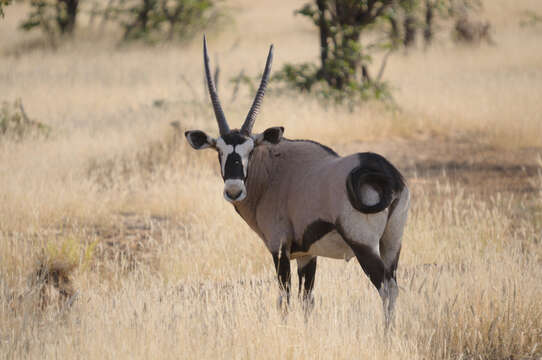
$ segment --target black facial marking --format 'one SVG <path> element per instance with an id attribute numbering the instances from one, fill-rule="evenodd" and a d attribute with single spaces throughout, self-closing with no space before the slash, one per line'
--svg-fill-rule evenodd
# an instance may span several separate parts
<path id="1" fill-rule="evenodd" d="M 379 290 L 385 277 L 389 279 L 390 277 L 386 270 L 383 262 L 379 256 L 373 252 L 371 248 L 365 245 L 357 243 L 351 240 L 340 224 L 341 223 L 337 223 L 336 226 L 339 233 L 351 248 L 363 270 L 370 279 L 374 286 Z"/>
<path id="2" fill-rule="evenodd" d="M 232 145 L 234 148 L 234 152 L 227 156 L 225 165 L 224 166 L 224 170 L 223 179 L 245 179 L 241 156 L 235 152 L 235 147 L 242 144 L 247 141 L 247 138 L 240 133 L 239 130 L 233 130 L 226 134 L 221 137 L 224 142 L 228 145 Z M 222 166 L 222 160 L 219 154 L 219 161 Z"/>
<path id="3" fill-rule="evenodd" d="M 248 139 L 240 133 L 239 130 L 233 130 L 228 133 L 222 136 L 222 138 L 226 144 L 235 146 L 243 143 Z"/>
<path id="4" fill-rule="evenodd" d="M 224 179 L 244 179 L 244 174 L 243 167 L 240 155 L 234 152 L 227 156 L 226 163 L 224 169 Z"/>
<path id="5" fill-rule="evenodd" d="M 285 291 L 287 295 L 287 299 L 289 303 L 289 300 L 291 281 L 290 258 L 283 252 L 281 253 L 273 253 L 273 259 L 277 274 L 279 285 L 282 291 Z"/>
<path id="6" fill-rule="evenodd" d="M 310 295 L 313 289 L 314 285 L 315 276 L 317 261 L 317 257 L 313 257 L 303 268 L 298 268 L 299 286 L 299 294 L 302 295 L 303 300 L 306 300 Z M 302 286 L 304 287 L 304 291 L 302 293 Z"/>

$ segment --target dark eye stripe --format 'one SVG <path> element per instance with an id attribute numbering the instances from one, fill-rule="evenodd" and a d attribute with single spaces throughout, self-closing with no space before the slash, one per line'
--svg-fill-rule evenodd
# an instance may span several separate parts
<path id="1" fill-rule="evenodd" d="M 244 174 L 241 156 L 234 152 L 227 157 L 224 172 L 224 179 L 244 179 Z"/>

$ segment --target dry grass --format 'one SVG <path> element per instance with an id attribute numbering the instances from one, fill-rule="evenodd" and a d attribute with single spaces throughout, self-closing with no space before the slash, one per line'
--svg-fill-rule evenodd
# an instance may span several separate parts
<path id="1" fill-rule="evenodd" d="M 113 44 L 114 28 L 102 39 L 64 45 L 56 53 L 33 45 L 38 41 L 15 32 L 15 25 L 25 11 L 17 4 L 7 7 L 5 20 L 0 21 L 0 101 L 22 97 L 29 116 L 52 127 L 49 139 L 0 140 L 0 358 L 275 358 L 536 359 L 542 357 L 542 176 L 516 172 L 513 181 L 530 186 L 526 193 L 473 192 L 474 186 L 449 180 L 447 176 L 418 173 L 416 162 L 424 159 L 424 149 L 410 147 L 411 141 L 434 138 L 432 145 L 438 148 L 440 140 L 485 143 L 496 157 L 522 152 L 525 146 L 540 154 L 541 136 L 542 51 L 538 44 L 542 29 L 518 27 L 522 8 L 542 12 L 540 2 L 521 0 L 512 7 L 504 0 L 486 2 L 486 14 L 495 23 L 497 46 L 468 49 L 444 45 L 425 52 L 391 57 L 386 77 L 398 88 L 396 99 L 402 111 L 393 111 L 372 103 L 354 112 L 324 105 L 303 96 L 268 96 L 256 128 L 284 124 L 287 136 L 315 139 L 343 150 L 367 150 L 368 143 L 380 142 L 391 159 L 409 159 L 409 163 L 399 163 L 409 178 L 414 200 L 398 274 L 401 288 L 396 329 L 386 337 L 383 333 L 380 300 L 357 263 L 321 259 L 316 277 L 316 310 L 306 322 L 297 300 L 285 321 L 275 307 L 277 291 L 270 257 L 262 243 L 223 200 L 215 153 L 191 151 L 169 122 L 179 121 L 182 129 L 200 128 L 216 134 L 212 111 L 202 85 L 200 40 L 182 47 L 166 46 L 151 49 L 135 46 L 117 50 Z M 283 63 L 317 58 L 316 33 L 291 15 L 297 5 L 287 1 L 256 5 L 246 0 L 231 4 L 237 24 L 209 38 L 211 51 L 219 54 L 222 73 L 236 74 L 243 68 L 252 75 L 261 70 L 269 42 L 276 43 L 276 69 Z M 245 92 L 229 104 L 232 88 L 224 74 L 220 89 L 229 121 L 237 126 L 245 116 L 251 100 Z M 65 299 L 55 282 L 33 282 L 38 264 L 60 271 L 74 298 Z M 534 166 L 536 159 L 515 157 L 515 166 Z M 471 156 L 462 142 L 457 161 L 469 162 Z M 42 290 L 46 287 L 48 303 L 44 306 Z"/>
<path id="2" fill-rule="evenodd" d="M 418 126 L 422 128 L 432 128 L 440 132 L 455 133 L 467 130 L 481 132 L 490 143 L 502 147 L 541 146 L 542 122 L 538 94 L 542 93 L 542 54 L 537 50 L 540 34 L 532 34 L 520 28 L 516 27 L 503 34 L 497 33 L 498 45 L 477 51 L 470 48 L 433 48 L 426 52 L 395 57 L 390 60 L 388 78 L 394 84 L 400 84 L 397 96 L 397 100 L 409 115 L 418 117 Z"/>
<path id="3" fill-rule="evenodd" d="M 397 327 L 388 340 L 383 334 L 379 298 L 355 262 L 321 261 L 317 275 L 316 309 L 307 323 L 296 301 L 286 322 L 275 309 L 276 289 L 268 254 L 244 227 L 238 228 L 234 216 L 222 214 L 211 229 L 206 225 L 210 218 L 194 218 L 185 228 L 163 227 L 162 242 L 154 245 L 156 265 L 141 264 L 126 274 L 122 261 L 102 259 L 115 272 L 107 279 L 93 271 L 78 270 L 75 283 L 81 294 L 69 313 L 52 308 L 44 313 L 29 301 L 23 303 L 23 310 L 15 312 L 4 304 L 1 316 L 4 355 L 40 357 L 61 352 L 65 357 L 146 358 L 150 357 L 231 358 L 314 358 L 428 358 L 439 359 L 464 357 L 501 358 L 524 356 L 534 358 L 541 355 L 540 343 L 542 324 L 539 235 L 528 221 L 511 230 L 505 204 L 490 205 L 461 195 L 460 189 L 450 187 L 439 190 L 437 195 L 443 202 L 417 201 L 413 209 L 399 276 L 402 289 L 398 310 Z M 4 255 L 21 257 L 18 247 L 3 250 Z M 414 186 L 418 199 L 424 195 L 422 188 Z M 192 210 L 200 215 L 205 204 Z"/>

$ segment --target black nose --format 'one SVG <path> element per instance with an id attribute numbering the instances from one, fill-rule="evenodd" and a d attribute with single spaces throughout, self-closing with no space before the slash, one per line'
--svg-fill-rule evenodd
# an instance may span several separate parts
<path id="1" fill-rule="evenodd" d="M 227 194 L 230 199 L 235 200 L 241 196 L 242 190 L 240 189 L 236 190 L 230 190 L 226 191 Z"/>

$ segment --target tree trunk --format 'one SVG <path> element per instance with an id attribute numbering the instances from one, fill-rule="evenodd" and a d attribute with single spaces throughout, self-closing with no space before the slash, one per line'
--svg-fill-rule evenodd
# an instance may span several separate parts
<path id="1" fill-rule="evenodd" d="M 416 32 L 416 21 L 414 17 L 412 15 L 408 14 L 405 19 L 404 22 L 404 29 L 405 33 L 404 34 L 403 45 L 408 48 L 415 44 Z"/>
<path id="2" fill-rule="evenodd" d="M 134 22 L 125 26 L 124 40 L 130 39 L 132 36 L 132 31 L 136 31 L 136 37 L 138 32 L 143 33 L 147 33 L 148 27 L 149 15 L 153 8 L 154 4 L 153 0 L 144 0 L 141 8 L 137 10 L 137 17 Z"/>
<path id="3" fill-rule="evenodd" d="M 142 31 L 146 31 L 147 29 L 148 20 L 149 14 L 152 9 L 152 4 L 151 0 L 144 0 L 143 3 L 143 8 L 138 17 L 138 21 L 140 24 Z"/>
<path id="4" fill-rule="evenodd" d="M 345 35 L 342 40 L 343 52 L 344 59 L 348 64 L 349 69 L 352 73 L 346 72 L 341 80 L 342 85 L 347 84 L 353 79 L 355 79 L 358 77 L 362 55 L 360 51 L 360 53 L 353 52 L 352 48 L 349 43 L 359 43 L 361 32 L 358 30 L 353 30 L 351 34 Z"/>
<path id="5" fill-rule="evenodd" d="M 391 28 L 390 35 L 391 40 L 394 47 L 400 44 L 400 33 L 399 26 L 396 19 L 392 16 L 391 15 L 388 19 L 390 23 Z"/>
<path id="6" fill-rule="evenodd" d="M 433 38 L 433 31 L 434 9 L 434 5 L 436 5 L 430 1 L 432 0 L 426 0 L 425 5 L 425 15 L 424 34 L 424 39 L 425 47 L 427 47 L 431 45 Z"/>
<path id="7" fill-rule="evenodd" d="M 326 0 L 316 0 L 319 12 L 319 19 L 320 41 L 320 49 L 321 67 L 320 76 L 327 80 L 327 76 L 325 70 L 329 52 L 329 48 L 328 39 L 330 37 L 329 28 L 327 22 L 325 18 L 326 4 Z"/>
<path id="8" fill-rule="evenodd" d="M 59 0 L 57 3 L 57 11 L 56 20 L 61 33 L 64 34 L 73 34 L 75 27 L 78 9 L 78 0 Z"/>

